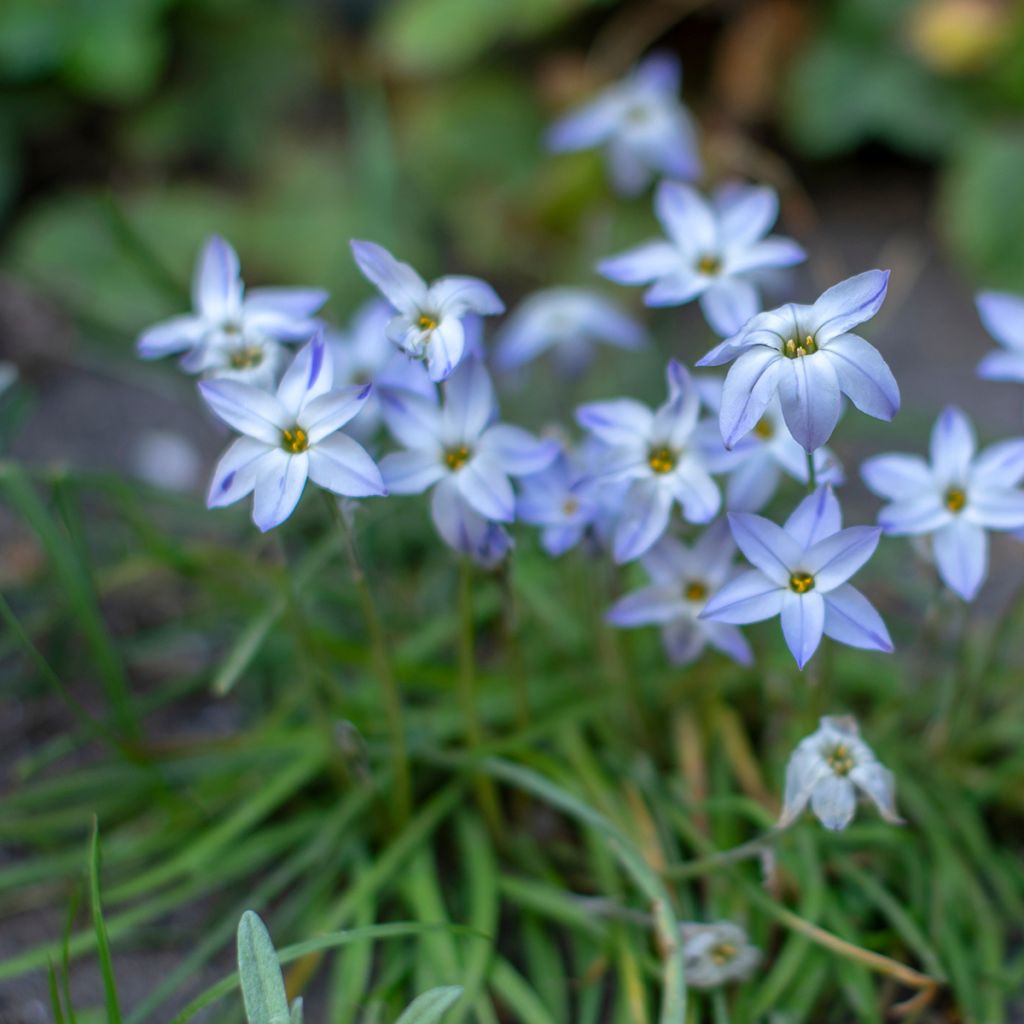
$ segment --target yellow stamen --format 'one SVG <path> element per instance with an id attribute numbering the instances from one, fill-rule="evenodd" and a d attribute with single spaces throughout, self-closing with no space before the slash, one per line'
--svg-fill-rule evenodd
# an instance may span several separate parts
<path id="1" fill-rule="evenodd" d="M 945 504 L 948 510 L 955 513 L 960 512 L 964 507 L 967 501 L 967 497 L 966 493 L 963 489 L 956 487 L 950 487 L 945 494 Z"/>
<path id="2" fill-rule="evenodd" d="M 291 453 L 296 454 L 306 451 L 309 447 L 309 440 L 306 431 L 298 426 L 282 431 L 282 447 L 287 451 Z"/>
<path id="3" fill-rule="evenodd" d="M 426 313 L 421 313 L 417 320 L 417 324 L 420 330 L 426 332 L 432 331 L 438 327 L 438 320 L 433 315 Z"/>
<path id="4" fill-rule="evenodd" d="M 844 777 L 850 773 L 855 765 L 851 752 L 845 744 L 840 743 L 825 752 L 825 760 L 836 775 Z"/>
<path id="5" fill-rule="evenodd" d="M 574 516 L 579 510 L 579 503 L 577 499 L 573 497 L 569 497 L 563 502 L 562 511 L 565 516 L 570 517 Z"/>
<path id="6" fill-rule="evenodd" d="M 243 346 L 233 350 L 229 357 L 229 364 L 232 369 L 240 370 L 254 368 L 262 363 L 264 356 L 264 350 L 258 346 Z"/>
<path id="7" fill-rule="evenodd" d="M 447 450 L 444 457 L 444 461 L 450 470 L 456 471 L 462 468 L 469 460 L 471 453 L 467 446 L 463 445 L 458 447 Z"/>
<path id="8" fill-rule="evenodd" d="M 793 573 L 790 579 L 790 589 L 797 594 L 803 594 L 813 589 L 814 585 L 814 579 L 812 575 L 805 573 Z"/>
<path id="9" fill-rule="evenodd" d="M 774 435 L 774 428 L 770 420 L 765 416 L 755 425 L 754 430 L 755 435 L 765 440 L 771 439 Z"/>
<path id="10" fill-rule="evenodd" d="M 702 581 L 690 581 L 686 586 L 684 590 L 685 597 L 688 601 L 695 602 L 701 601 L 705 599 L 707 595 L 707 587 Z"/>
<path id="11" fill-rule="evenodd" d="M 721 268 L 721 261 L 716 257 L 712 255 L 704 255 L 698 260 L 697 267 L 698 271 L 702 274 L 712 276 L 718 274 Z"/>
<path id="12" fill-rule="evenodd" d="M 714 946 L 710 952 L 711 959 L 716 965 L 720 966 L 729 962 L 736 956 L 737 950 L 733 943 L 723 942 Z"/>
<path id="13" fill-rule="evenodd" d="M 665 474 L 670 472 L 675 468 L 676 462 L 676 454 L 666 447 L 660 447 L 650 451 L 648 457 L 648 462 L 651 469 L 658 474 Z"/>
<path id="14" fill-rule="evenodd" d="M 819 350 L 812 336 L 807 335 L 802 343 L 798 345 L 795 339 L 791 338 L 786 341 L 783 347 L 783 354 L 790 358 L 798 358 L 813 354 Z"/>

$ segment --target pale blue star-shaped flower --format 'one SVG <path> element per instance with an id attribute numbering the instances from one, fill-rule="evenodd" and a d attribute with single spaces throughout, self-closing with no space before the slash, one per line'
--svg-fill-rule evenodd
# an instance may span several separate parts
<path id="1" fill-rule="evenodd" d="M 257 288 L 246 291 L 241 279 L 238 256 L 229 243 L 219 236 L 212 236 L 205 244 L 195 270 L 192 287 L 193 312 L 158 323 L 142 333 L 137 342 L 137 353 L 146 360 L 183 353 L 181 365 L 188 372 L 239 379 L 264 388 L 273 386 L 285 355 L 280 343 L 307 340 L 318 327 L 314 315 L 327 299 L 327 293 L 319 289 L 289 288 Z"/>
<path id="2" fill-rule="evenodd" d="M 327 329 L 324 336 L 333 362 L 335 386 L 372 383 L 373 387 L 358 418 L 352 422 L 350 433 L 364 441 L 374 436 L 382 422 L 380 395 L 390 389 L 396 388 L 431 395 L 434 387 L 423 364 L 398 350 L 387 337 L 386 328 L 393 315 L 390 305 L 382 299 L 371 299 L 358 309 L 345 330 Z"/>
<path id="3" fill-rule="evenodd" d="M 511 523 L 515 517 L 515 497 L 510 478 L 541 471 L 556 457 L 560 446 L 553 440 L 540 440 L 519 427 L 495 422 L 496 404 L 492 383 L 482 363 L 474 357 L 467 358 L 446 384 L 444 405 L 439 405 L 436 392 L 429 397 L 393 388 L 381 396 L 385 420 L 391 432 L 406 450 L 385 455 L 380 467 L 389 491 L 399 494 L 418 494 L 432 488 L 431 508 L 434 523 L 444 540 L 453 548 L 481 560 L 494 548 L 499 532 L 485 524 Z"/>
<path id="4" fill-rule="evenodd" d="M 517 519 L 541 528 L 541 543 L 545 551 L 553 557 L 558 557 L 579 544 L 601 513 L 601 506 L 596 493 L 581 490 L 578 485 L 588 474 L 575 453 L 562 451 L 547 468 L 538 473 L 525 476 L 520 480 L 520 492 L 517 499 Z"/>
<path id="5" fill-rule="evenodd" d="M 721 402 L 721 382 L 718 378 L 700 377 L 697 381 L 704 404 L 715 413 L 715 417 L 702 420 L 698 429 L 702 451 L 710 473 L 726 475 L 725 504 L 730 511 L 757 512 L 773 498 L 784 474 L 807 487 L 808 481 L 807 454 L 791 435 L 786 425 L 778 398 L 773 398 L 752 431 L 731 449 L 726 449 L 722 442 L 717 415 Z M 820 484 L 840 485 L 845 481 L 841 463 L 827 446 L 813 452 L 816 480 Z"/>
<path id="6" fill-rule="evenodd" d="M 657 176 L 693 181 L 701 173 L 695 131 L 690 115 L 679 98 L 682 74 L 679 59 L 667 54 L 657 53 L 647 56 L 626 78 L 607 87 L 593 99 L 556 121 L 547 132 L 547 146 L 553 152 L 579 151 L 601 147 L 606 153 L 611 180 L 616 190 L 625 195 L 637 195 Z"/>
<path id="7" fill-rule="evenodd" d="M 209 508 L 227 506 L 253 493 L 253 521 L 263 532 L 277 526 L 292 514 L 309 479 L 323 489 L 348 498 L 387 494 L 378 466 L 358 443 L 339 430 L 360 411 L 370 391 L 370 385 L 332 390 L 332 365 L 322 338 L 319 334 L 299 352 L 273 394 L 235 380 L 212 380 L 200 382 L 201 393 L 215 414 L 243 435 L 232 443 L 217 465 L 207 499 Z"/>
<path id="8" fill-rule="evenodd" d="M 875 316 L 886 295 L 889 271 L 872 270 L 845 280 L 824 292 L 813 305 L 790 304 L 756 315 L 737 334 L 721 343 L 698 362 L 697 366 L 716 366 L 734 361 L 725 379 L 719 419 L 723 442 L 730 449 L 755 427 L 775 395 L 779 396 L 785 421 L 794 438 L 809 452 L 823 446 L 831 436 L 841 412 L 841 397 L 844 393 L 860 411 L 879 419 L 891 420 L 900 407 L 899 388 L 886 362 L 873 346 L 850 330 Z"/>
<path id="9" fill-rule="evenodd" d="M 1024 382 L 1024 297 L 1001 292 L 981 292 L 976 297 L 976 304 L 983 326 L 1004 348 L 986 355 L 978 365 L 977 374 L 984 379 L 993 380 Z"/>
<path id="10" fill-rule="evenodd" d="M 577 409 L 577 421 L 606 447 L 593 476 L 579 485 L 581 490 L 622 480 L 631 482 L 622 499 L 613 537 L 613 557 L 620 563 L 636 559 L 653 546 L 667 528 L 672 507 L 678 502 L 688 522 L 708 523 L 719 511 L 721 497 L 717 486 L 709 474 L 695 441 L 700 405 L 699 394 L 688 372 L 673 359 L 667 366 L 668 400 L 655 411 L 635 400 L 625 398 L 586 404 Z"/>
<path id="11" fill-rule="evenodd" d="M 862 475 L 869 488 L 889 502 L 879 513 L 879 523 L 887 535 L 928 535 L 938 571 L 944 583 L 967 602 L 975 597 L 988 572 L 988 530 L 1015 531 L 1024 527 L 1024 437 L 997 443 L 978 453 L 973 426 L 962 411 L 952 406 L 945 409 L 934 424 L 930 442 L 930 462 L 910 454 L 884 454 L 870 458 L 862 465 Z"/>
<path id="12" fill-rule="evenodd" d="M 607 619 L 611 624 L 626 628 L 659 625 L 668 659 L 674 664 L 685 665 L 695 661 L 709 644 L 741 664 L 752 664 L 753 656 L 749 645 L 736 626 L 699 617 L 709 600 L 735 573 L 734 558 L 736 547 L 727 522 L 722 519 L 708 527 L 692 547 L 688 547 L 674 537 L 664 536 L 642 558 L 641 562 L 651 581 L 649 585 L 624 596 L 608 612 Z"/>
<path id="13" fill-rule="evenodd" d="M 646 341 L 643 327 L 612 302 L 595 292 L 580 288 L 556 287 L 535 292 L 520 303 L 495 335 L 495 365 L 501 369 L 514 369 L 535 359 L 546 351 L 552 351 L 560 368 L 567 373 L 578 373 L 590 360 L 594 343 L 598 342 L 629 350 L 639 349 Z"/>
<path id="14" fill-rule="evenodd" d="M 780 615 L 784 637 L 800 668 L 804 667 L 818 648 L 823 634 L 849 646 L 892 652 L 893 646 L 884 622 L 866 598 L 846 581 L 870 559 L 878 544 L 881 528 L 864 526 L 842 529 L 840 504 L 829 487 L 823 486 L 804 499 L 782 527 L 762 517 L 748 513 L 728 513 L 735 543 L 755 568 L 726 583 L 709 601 L 701 615 L 710 620 L 743 625 Z"/>
<path id="15" fill-rule="evenodd" d="M 685 922 L 680 923 L 681 951 L 687 985 L 692 988 L 705 990 L 747 980 L 756 971 L 762 960 L 761 951 L 753 945 L 744 929 L 728 920 L 707 923 Z"/>
<path id="16" fill-rule="evenodd" d="M 763 307 L 755 279 L 759 273 L 769 268 L 788 267 L 804 261 L 806 253 L 795 241 L 779 236 L 765 237 L 778 216 L 778 197 L 773 189 L 761 186 L 738 186 L 723 191 L 711 202 L 690 186 L 674 182 L 660 182 L 655 194 L 654 210 L 668 238 L 650 241 L 598 263 L 599 274 L 625 285 L 650 284 L 643 298 L 647 306 L 676 306 L 698 299 L 708 324 L 721 336 L 735 335 Z"/>
<path id="17" fill-rule="evenodd" d="M 373 242 L 353 240 L 351 244 L 354 257 L 361 271 L 391 304 L 396 312 L 387 325 L 387 337 L 411 357 L 425 362 L 431 380 L 437 382 L 447 379 L 468 352 L 464 321 L 470 314 L 493 315 L 504 312 L 504 305 L 491 286 L 478 278 L 465 276 L 444 276 L 429 284 L 409 265 L 399 261 L 387 250 Z"/>
<path id="18" fill-rule="evenodd" d="M 786 770 L 784 804 L 778 827 L 784 828 L 793 823 L 808 806 L 826 828 L 836 831 L 845 829 L 853 819 L 859 792 L 869 798 L 886 822 L 903 824 L 894 804 L 894 776 L 880 763 L 871 749 L 860 737 L 858 725 L 852 716 L 826 716 L 821 718 L 819 728 L 800 742 L 791 755 Z"/>

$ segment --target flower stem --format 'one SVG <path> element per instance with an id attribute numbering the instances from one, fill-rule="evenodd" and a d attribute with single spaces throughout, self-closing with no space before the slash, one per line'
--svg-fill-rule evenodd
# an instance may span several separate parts
<path id="1" fill-rule="evenodd" d="M 411 807 L 411 785 L 401 697 L 391 662 L 385 631 L 359 555 L 352 529 L 334 498 L 325 494 L 332 515 L 342 535 L 352 580 L 355 587 L 370 644 L 374 674 L 377 680 L 390 736 L 391 752 L 395 784 L 393 810 L 396 825 L 401 826 L 407 821 Z"/>
<path id="2" fill-rule="evenodd" d="M 814 455 L 814 451 L 806 451 L 807 475 L 807 479 L 808 493 L 813 493 L 817 487 L 816 471 Z"/>
<path id="3" fill-rule="evenodd" d="M 459 695 L 466 727 L 467 741 L 471 754 L 476 755 L 484 742 L 484 729 L 479 713 L 475 663 L 475 637 L 472 601 L 473 565 L 466 559 L 461 559 L 459 567 L 458 613 L 459 617 L 458 674 Z M 496 793 L 491 779 L 483 775 L 477 775 L 474 782 L 482 811 L 495 835 L 500 834 L 501 817 Z"/>

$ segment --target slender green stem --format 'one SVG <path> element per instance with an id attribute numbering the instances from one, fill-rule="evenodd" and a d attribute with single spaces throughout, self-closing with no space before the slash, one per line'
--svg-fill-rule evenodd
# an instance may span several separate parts
<path id="1" fill-rule="evenodd" d="M 407 821 L 411 808 L 411 783 L 401 695 L 393 669 L 384 627 L 361 561 L 353 532 L 336 500 L 325 494 L 332 516 L 342 534 L 351 574 L 370 643 L 374 673 L 378 683 L 390 737 L 391 757 L 394 773 L 394 815 L 396 823 L 400 828 Z"/>
<path id="2" fill-rule="evenodd" d="M 484 728 L 480 717 L 475 660 L 475 635 L 472 603 L 473 565 L 468 559 L 461 559 L 459 567 L 458 608 L 459 622 L 458 657 L 458 678 L 459 696 L 465 722 L 468 746 L 472 755 L 476 755 L 484 743 Z M 495 834 L 499 834 L 501 817 L 496 794 L 492 781 L 484 775 L 477 775 L 474 781 L 482 811 Z"/>
<path id="3" fill-rule="evenodd" d="M 817 480 L 814 453 L 810 451 L 805 452 L 807 468 L 807 479 L 808 493 L 813 493 L 817 487 Z"/>
<path id="4" fill-rule="evenodd" d="M 502 588 L 502 637 L 508 659 L 516 693 L 517 717 L 519 728 L 524 729 L 529 727 L 531 718 L 528 682 L 520 644 L 519 625 L 519 612 L 512 574 L 511 562 L 506 561 L 499 572 Z"/>

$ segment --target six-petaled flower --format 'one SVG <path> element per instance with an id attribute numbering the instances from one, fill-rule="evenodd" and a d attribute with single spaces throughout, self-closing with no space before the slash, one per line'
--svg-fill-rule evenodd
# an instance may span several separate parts
<path id="1" fill-rule="evenodd" d="M 779 236 L 765 237 L 778 215 L 778 197 L 771 188 L 740 186 L 722 192 L 710 202 L 690 186 L 674 182 L 662 182 L 655 193 L 654 210 L 668 238 L 649 241 L 621 254 L 602 260 L 597 268 L 602 275 L 623 285 L 650 284 L 643 298 L 648 306 L 677 306 L 698 299 L 708 323 L 720 336 L 735 335 L 762 307 L 755 276 L 769 268 L 788 267 L 805 260 L 804 250 L 790 239 Z"/>
<path id="2" fill-rule="evenodd" d="M 693 180 L 700 174 L 700 166 L 695 135 L 690 117 L 680 100 L 681 66 L 677 58 L 657 52 L 647 57 L 624 79 L 604 89 L 597 97 L 559 119 L 550 129 L 547 136 L 548 148 L 556 152 L 578 151 L 600 147 L 606 151 L 612 182 L 619 192 L 629 195 L 641 192 L 656 173 L 678 180 Z"/>
<path id="3" fill-rule="evenodd" d="M 410 356 L 425 363 L 431 380 L 439 382 L 448 378 L 466 354 L 466 335 L 464 321 L 470 315 L 492 315 L 504 312 L 504 305 L 491 286 L 478 278 L 465 276 L 444 276 L 429 285 L 410 265 L 399 261 L 387 250 L 373 242 L 354 240 L 351 244 L 354 257 L 361 271 L 391 304 L 397 314 L 386 325 L 387 336 Z"/>
<path id="4" fill-rule="evenodd" d="M 1024 528 L 1024 491 L 1020 486 L 1024 476 L 1024 438 L 1006 440 L 977 453 L 974 429 L 966 416 L 956 407 L 947 407 L 936 421 L 931 434 L 930 462 L 910 454 L 884 454 L 868 459 L 861 468 L 866 485 L 889 502 L 879 514 L 879 523 L 888 535 L 929 535 L 937 569 L 944 583 L 965 600 L 973 600 L 988 571 L 988 530 L 1013 531 Z"/>
<path id="5" fill-rule="evenodd" d="M 893 647 L 887 629 L 870 602 L 846 581 L 870 559 L 878 544 L 881 529 L 867 526 L 842 529 L 840 504 L 829 487 L 824 486 L 804 499 L 781 528 L 764 517 L 748 513 L 728 514 L 736 544 L 755 568 L 726 583 L 709 601 L 701 616 L 720 622 L 746 624 L 780 615 L 784 638 L 801 669 L 818 649 L 823 633 L 849 646 L 892 652 Z"/>
<path id="6" fill-rule="evenodd" d="M 786 769 L 784 804 L 778 827 L 786 827 L 796 820 L 808 805 L 824 826 L 832 830 L 842 830 L 851 822 L 855 812 L 858 793 L 865 794 L 874 804 L 885 821 L 895 824 L 903 824 L 894 805 L 894 781 L 892 773 L 879 762 L 873 752 L 861 738 L 856 721 L 850 716 L 834 717 L 821 717 L 819 728 L 800 742 L 791 755 Z"/>

